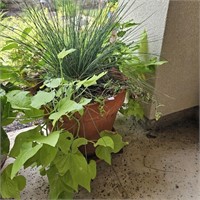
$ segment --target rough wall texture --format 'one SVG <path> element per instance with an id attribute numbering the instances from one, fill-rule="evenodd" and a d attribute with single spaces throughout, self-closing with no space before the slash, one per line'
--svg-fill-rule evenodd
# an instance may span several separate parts
<path id="1" fill-rule="evenodd" d="M 139 39 L 141 33 L 146 29 L 148 33 L 149 43 L 149 51 L 153 54 L 160 55 L 163 39 L 165 28 L 166 18 L 169 4 L 169 0 L 120 0 L 121 4 L 123 2 L 128 2 L 127 6 L 128 10 L 126 8 L 126 20 L 135 20 L 133 21 L 141 24 L 137 27 L 137 28 L 132 35 L 132 39 L 136 41 Z"/>
<path id="2" fill-rule="evenodd" d="M 165 115 L 166 115 L 199 105 L 199 59 L 200 55 L 199 48 L 199 25 L 200 1 L 171 1 L 169 7 L 166 26 L 161 55 L 164 59 L 168 60 L 168 64 L 166 64 L 158 69 L 156 74 L 155 87 L 155 91 L 157 91 L 158 101 L 165 105 L 159 110 Z M 150 119 L 154 119 L 154 107 L 152 106 L 149 113 L 146 113 Z"/>

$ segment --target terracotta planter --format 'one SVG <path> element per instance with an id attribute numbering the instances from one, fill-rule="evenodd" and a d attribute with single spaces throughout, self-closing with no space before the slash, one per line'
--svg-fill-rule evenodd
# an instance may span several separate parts
<path id="1" fill-rule="evenodd" d="M 64 129 L 67 130 L 75 135 L 79 135 L 80 137 L 84 137 L 89 140 L 95 141 L 99 139 L 100 138 L 99 133 L 104 130 L 107 130 L 111 131 L 113 129 L 113 125 L 116 118 L 117 113 L 119 109 L 122 105 L 124 101 L 126 92 L 123 89 L 122 91 L 112 98 L 109 99 L 104 102 L 103 113 L 100 112 L 100 108 L 98 103 L 93 103 L 86 106 L 85 105 L 85 110 L 83 116 L 81 116 L 78 114 L 73 115 L 75 116 L 77 120 L 71 120 L 65 116 L 62 117 L 63 124 L 59 123 L 59 127 Z M 89 144 L 84 147 L 80 150 L 88 155 L 94 154 L 95 149 L 94 148 L 92 144 Z"/>

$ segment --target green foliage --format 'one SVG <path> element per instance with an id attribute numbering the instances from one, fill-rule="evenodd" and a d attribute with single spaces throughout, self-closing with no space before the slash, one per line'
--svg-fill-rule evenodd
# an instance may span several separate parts
<path id="1" fill-rule="evenodd" d="M 128 144 L 127 142 L 123 142 L 122 136 L 120 134 L 116 134 L 110 131 L 102 131 L 100 134 L 101 137 L 105 137 L 106 136 L 111 138 L 114 144 L 114 148 L 113 146 L 112 151 L 114 153 L 118 153 L 125 145 L 129 145 Z"/>
<path id="2" fill-rule="evenodd" d="M 54 147 L 56 144 L 59 138 L 60 131 L 56 131 L 51 133 L 50 135 L 46 136 L 41 135 L 41 129 L 40 127 L 36 127 L 36 128 L 29 130 L 25 132 L 21 133 L 16 137 L 14 146 L 13 147 L 10 153 L 11 156 L 15 158 L 17 157 L 17 156 L 20 152 L 21 147 L 24 143 L 26 144 L 27 142 L 29 146 L 30 144 L 30 142 L 36 142 L 40 144 L 46 144 Z"/>
<path id="3" fill-rule="evenodd" d="M 7 80 L 18 85 L 23 86 L 30 87 L 36 83 L 38 78 L 38 73 L 40 70 L 40 66 L 44 64 L 39 54 L 36 50 L 32 51 L 31 52 L 24 47 L 25 43 L 29 44 L 31 43 L 36 45 L 34 38 L 37 37 L 32 30 L 32 23 L 26 24 L 22 18 L 8 17 L 9 18 L 4 18 L 0 19 L 0 35 L 1 39 L 0 48 L 0 81 Z M 16 38 L 14 42 L 12 38 Z M 21 30 L 19 32 L 18 28 Z"/>
<path id="4" fill-rule="evenodd" d="M 112 153 L 116 153 L 120 151 L 124 146 L 128 144 L 129 143 L 123 142 L 121 135 L 117 134 L 112 133 L 114 132 L 108 131 L 104 131 L 100 133 L 101 138 L 99 139 L 95 145 L 96 146 L 98 145 L 97 149 L 96 147 L 96 152 L 95 152 L 97 156 L 98 157 L 106 162 L 111 165 L 111 155 Z"/>
<path id="5" fill-rule="evenodd" d="M 53 16 L 47 17 L 47 12 L 44 10 L 38 10 L 37 8 L 26 6 L 27 11 L 27 15 L 24 20 L 26 25 L 30 24 L 31 26 L 21 29 L 21 28 L 13 30 L 11 26 L 5 26 L 15 34 L 15 36 L 6 36 L 11 42 L 15 44 L 17 43 L 20 48 L 35 57 L 35 54 L 39 55 L 46 65 L 42 66 L 44 71 L 48 72 L 48 76 L 52 78 L 61 77 L 62 72 L 65 79 L 68 80 L 73 79 L 73 80 L 77 79 L 82 80 L 90 76 L 97 74 L 110 68 L 116 64 L 113 58 L 113 62 L 107 62 L 108 59 L 112 58 L 113 51 L 118 48 L 117 44 L 109 45 L 109 38 L 111 35 L 113 30 L 118 22 L 118 16 L 122 13 L 122 9 L 117 10 L 115 15 L 109 19 L 106 14 L 110 12 L 111 6 L 106 7 L 101 11 L 97 11 L 96 15 L 91 18 L 89 17 L 90 11 L 86 13 L 79 7 L 79 5 L 72 1 L 66 1 L 62 0 L 62 9 L 58 8 L 59 11 L 57 16 Z M 60 66 L 59 59 L 63 59 L 61 69 Z M 53 7 L 57 8 L 56 2 Z M 64 21 L 59 19 L 65 17 Z M 21 38 L 17 36 L 21 34 Z"/>
<path id="6" fill-rule="evenodd" d="M 97 147 L 95 152 L 97 157 L 103 160 L 109 164 L 110 166 L 111 164 L 111 157 L 112 149 L 109 147 L 97 146 L 99 147 Z"/>
<path id="7" fill-rule="evenodd" d="M 55 88 L 59 87 L 62 81 L 62 79 L 61 78 L 58 78 L 54 79 L 46 80 L 44 83 L 44 85 L 50 88 Z"/>
<path id="8" fill-rule="evenodd" d="M 7 166 L 1 174 L 0 194 L 3 198 L 11 198 L 20 199 L 20 191 L 25 187 L 26 183 L 26 181 L 24 177 L 20 175 L 16 176 L 12 179 L 10 177 L 11 172 L 13 165 L 14 164 L 11 164 Z"/>
<path id="9" fill-rule="evenodd" d="M 3 2 L 1 0 L 0 5 L 0 11 L 2 9 L 6 9 L 7 7 L 7 5 Z"/>
<path id="10" fill-rule="evenodd" d="M 8 124 L 12 123 L 15 118 L 17 114 L 12 108 L 10 103 L 8 101 L 6 95 L 6 91 L 4 91 L 4 90 L 0 88 L 0 103 L 1 119 L 1 125 L 4 126 L 8 125 Z"/>
<path id="11" fill-rule="evenodd" d="M 34 95 L 30 95 L 28 91 L 14 90 L 7 93 L 3 91 L 1 92 L 2 96 L 6 99 L 12 109 L 24 113 L 26 119 L 28 115 L 32 120 L 36 118 L 31 114 L 39 112 L 42 105 L 49 109 L 50 114 L 48 118 L 53 120 L 52 123 L 56 131 L 52 131 L 45 134 L 40 125 L 33 129 L 20 133 L 15 140 L 14 145 L 9 154 L 9 156 L 15 158 L 9 174 L 6 174 L 6 183 L 11 182 L 19 188 L 8 194 L 8 187 L 3 184 L 2 189 L 2 197 L 15 197 L 19 198 L 19 193 L 22 187 L 18 187 L 16 181 L 25 179 L 23 177 L 17 178 L 19 170 L 23 167 L 26 168 L 36 166 L 40 169 L 42 175 L 47 175 L 49 180 L 50 188 L 49 197 L 54 199 L 65 198 L 71 198 L 74 192 L 78 191 L 79 185 L 89 191 L 91 190 L 90 186 L 91 182 L 96 176 L 96 162 L 93 160 L 88 161 L 84 155 L 80 150 L 80 147 L 91 143 L 96 149 L 96 156 L 110 164 L 111 164 L 111 154 L 120 151 L 126 143 L 123 142 L 120 135 L 105 131 L 100 134 L 100 139 L 96 142 L 80 137 L 74 136 L 69 132 L 58 129 L 56 122 L 64 115 L 71 116 L 76 112 L 83 114 L 84 108 L 91 100 L 86 98 L 79 98 L 75 101 L 72 99 L 76 91 L 79 91 L 81 87 L 83 91 L 92 85 L 96 85 L 98 80 L 108 73 L 101 73 L 85 80 L 71 82 L 70 86 L 64 79 L 54 79 L 44 82 L 43 89 L 39 91 Z M 8 151 L 8 147 L 3 148 Z M 3 171 L 6 173 L 7 168 Z"/>
<path id="12" fill-rule="evenodd" d="M 63 49 L 58 55 L 58 56 L 59 59 L 63 59 L 68 55 L 74 52 L 75 51 L 77 50 L 73 49 L 67 50 Z"/>
<path id="13" fill-rule="evenodd" d="M 86 83 L 77 83 L 87 88 L 87 92 L 78 91 L 83 95 L 89 96 L 95 99 L 93 86 L 94 84 L 94 77 L 107 72 L 98 80 L 98 84 L 105 86 L 108 81 L 112 80 L 112 84 L 116 87 L 120 84 L 130 89 L 131 93 L 137 93 L 138 89 L 142 89 L 146 93 L 152 92 L 143 75 L 154 72 L 155 66 L 163 64 L 165 62 L 158 62 L 156 58 L 151 58 L 148 52 L 148 40 L 146 31 L 145 30 L 138 42 L 129 41 L 130 35 L 139 24 L 132 21 L 122 22 L 126 3 L 123 3 L 121 7 L 117 9 L 117 4 L 110 3 L 103 10 L 95 10 L 96 14 L 90 18 L 90 9 L 84 12 L 79 5 L 73 1 L 62 0 L 58 2 L 55 1 L 53 7 L 58 10 L 57 15 L 50 14 L 49 18 L 47 11 L 43 9 L 39 11 L 37 8 L 26 5 L 28 15 L 23 18 L 23 22 L 18 19 L 12 18 L 9 20 L 3 20 L 0 24 L 3 28 L 3 32 L 2 37 L 7 39 L 4 46 L 2 46 L 2 50 L 8 58 L 4 64 L 8 65 L 9 67 L 0 67 L 1 80 L 9 79 L 16 84 L 24 85 L 27 87 L 31 87 L 41 81 L 45 82 L 54 79 L 64 78 L 67 81 L 75 81 L 80 80 Z M 108 72 L 113 67 L 122 72 L 128 79 L 128 80 L 119 83 L 115 76 Z M 111 38 L 116 31 L 116 37 L 115 42 L 111 42 Z M 14 24 L 19 24 L 19 28 L 13 29 Z M 109 12 L 113 13 L 108 19 Z M 103 90 L 102 94 L 106 94 Z M 139 97 L 140 95 L 134 95 Z"/>
<path id="14" fill-rule="evenodd" d="M 72 180 L 70 179 L 66 179 L 69 177 L 65 176 L 60 176 L 55 166 L 53 167 L 51 167 L 47 172 L 47 174 L 49 181 L 50 186 L 49 199 L 61 199 L 59 198 L 63 197 L 63 199 L 72 199 L 73 197 L 73 189 L 71 189 L 71 187 L 65 184 L 65 180 Z M 73 182 L 72 185 L 73 187 Z"/>
<path id="15" fill-rule="evenodd" d="M 1 51 L 5 51 L 17 48 L 18 46 L 18 44 L 16 43 L 11 43 L 7 45 L 2 48 Z"/>
<path id="16" fill-rule="evenodd" d="M 6 133 L 2 127 L 1 128 L 1 141 L 4 141 L 2 142 L 1 142 L 0 151 L 2 155 L 5 155 L 9 153 L 10 142 L 8 137 Z"/>
<path id="17" fill-rule="evenodd" d="M 144 115 L 143 107 L 142 107 L 140 103 L 132 99 L 130 99 L 125 107 L 120 110 L 123 115 L 124 113 L 124 115 L 129 117 L 130 116 L 135 116 L 136 119 L 139 120 L 143 119 Z"/>
<path id="18" fill-rule="evenodd" d="M 28 110 L 30 110 L 31 97 L 29 96 L 29 92 L 27 91 L 14 90 L 10 92 L 7 95 L 7 100 L 11 105 L 13 109 Z"/>
<path id="19" fill-rule="evenodd" d="M 24 177 L 18 175 L 20 168 L 37 166 L 40 171 L 41 175 L 47 175 L 50 186 L 49 199 L 71 199 L 81 186 L 90 192 L 90 183 L 96 176 L 96 162 L 92 160 L 87 160 L 85 155 L 81 152 L 81 148 L 88 144 L 93 145 L 97 157 L 111 165 L 111 155 L 120 151 L 127 143 L 123 142 L 121 134 L 106 131 L 100 132 L 100 138 L 96 141 L 92 141 L 69 132 L 62 127 L 64 117 L 77 121 L 84 113 L 84 109 L 87 104 L 95 102 L 100 103 L 100 110 L 103 114 L 104 100 L 114 95 L 123 88 L 127 89 L 130 93 L 131 98 L 121 111 L 128 116 L 135 116 L 139 121 L 144 115 L 140 102 L 151 100 L 150 87 L 147 83 L 147 76 L 154 73 L 156 66 L 166 63 L 148 55 L 148 40 L 147 35 L 145 31 L 138 42 L 128 41 L 128 33 L 132 33 L 138 24 L 131 21 L 122 23 L 123 15 L 126 4 L 117 9 L 117 4 L 111 3 L 101 10 L 96 10 L 91 16 L 91 10 L 83 11 L 76 1 L 69 1 L 63 0 L 54 5 L 57 10 L 56 15 L 47 12 L 43 7 L 40 11 L 37 7 L 26 7 L 28 15 L 22 18 L 11 18 L 1 19 L 0 26 L 0 34 L 4 39 L 0 45 L 0 79 L 2 87 L 0 91 L 2 125 L 6 125 L 16 118 L 17 113 L 21 113 L 21 119 L 23 123 L 40 119 L 44 119 L 44 125 L 39 125 L 34 129 L 20 133 L 16 138 L 13 147 L 8 156 L 15 158 L 14 163 L 6 168 L 2 174 L 1 194 L 3 198 L 20 198 L 20 191 L 24 188 L 25 182 Z M 9 140 L 2 128 L 2 139 L 4 143 L 1 147 L 2 153 L 9 153 Z M 46 132 L 43 130 L 46 125 Z M 20 25 L 15 28 L 15 24 Z"/>
<path id="20" fill-rule="evenodd" d="M 78 151 L 78 149 L 80 146 L 88 144 L 88 140 L 84 138 L 79 138 L 75 140 L 74 141 L 72 145 L 72 153 L 77 153 Z"/>
<path id="21" fill-rule="evenodd" d="M 51 91 L 50 93 L 48 92 L 42 91 L 38 91 L 38 92 L 32 99 L 31 105 L 32 107 L 37 109 L 41 108 L 42 105 L 45 105 L 54 99 L 55 95 L 55 92 Z"/>
<path id="22" fill-rule="evenodd" d="M 113 140 L 109 137 L 107 136 L 103 136 L 103 137 L 99 139 L 95 145 L 95 146 L 99 146 L 98 145 L 100 146 L 109 147 L 112 149 L 114 149 L 114 144 Z"/>
<path id="23" fill-rule="evenodd" d="M 93 75 L 91 78 L 89 77 L 77 83 L 78 88 L 80 88 L 82 85 L 87 88 L 88 87 L 93 86 L 91 85 L 96 85 L 98 80 L 107 74 L 107 72 L 103 72 L 98 75 Z"/>
<path id="24" fill-rule="evenodd" d="M 18 75 L 14 68 L 9 66 L 0 66 L 0 81 L 3 81 L 8 80 L 12 82 L 14 82 L 17 78 L 18 80 Z"/>
<path id="25" fill-rule="evenodd" d="M 1 133 L 1 138 L 0 151 L 2 155 L 7 155 L 9 153 L 10 143 L 9 139 L 7 135 L 2 126 L 4 126 L 8 125 L 13 122 L 17 114 L 12 108 L 10 103 L 7 101 L 6 92 L 4 89 L 0 88 L 0 117 L 1 127 L 0 125 Z"/>
<path id="26" fill-rule="evenodd" d="M 72 198 L 74 191 L 78 191 L 78 187 L 81 186 L 89 191 L 90 191 L 90 183 L 96 176 L 96 162 L 93 160 L 87 161 L 84 155 L 80 152 L 79 147 L 88 144 L 88 142 L 92 142 L 96 148 L 96 154 L 100 159 L 104 160 L 111 165 L 111 153 L 118 152 L 126 145 L 119 134 L 106 131 L 100 133 L 101 138 L 95 143 L 84 138 L 76 138 L 71 133 L 58 131 L 50 133 L 48 136 L 41 135 L 41 128 L 39 126 L 31 130 L 19 134 L 16 139 L 14 146 L 11 151 L 10 156 L 17 158 L 12 165 L 10 165 L 3 171 L 2 176 L 5 180 L 2 184 L 1 193 L 2 197 L 6 198 L 14 197 L 19 198 L 19 192 L 24 188 L 24 177 L 17 175 L 21 167 L 37 166 L 43 171 L 42 175 L 47 174 L 50 185 L 50 189 L 49 198 L 59 199 L 61 195 L 65 198 Z M 17 188 L 11 192 L 7 189 L 10 189 L 7 183 Z"/>
<path id="27" fill-rule="evenodd" d="M 141 36 L 140 42 L 140 46 L 139 50 L 140 56 L 141 56 L 143 61 L 148 62 L 149 58 L 148 43 L 148 38 L 147 33 L 148 32 L 144 31 Z"/>
<path id="28" fill-rule="evenodd" d="M 35 155 L 42 146 L 42 144 L 39 144 L 33 147 L 32 146 L 31 142 L 29 143 L 27 143 L 23 144 L 19 155 L 17 157 L 13 165 L 10 177 L 12 178 L 10 179 L 13 179 L 18 171 L 19 171 L 26 161 L 30 158 Z"/>
<path id="29" fill-rule="evenodd" d="M 53 120 L 53 125 L 55 125 L 55 124 L 61 117 L 67 113 L 74 113 L 78 111 L 82 116 L 83 112 L 84 107 L 82 107 L 90 102 L 90 100 L 89 99 L 85 99 L 79 102 L 80 103 L 76 103 L 76 102 L 71 100 L 67 97 L 62 99 L 58 102 L 58 103 L 56 107 L 57 111 L 58 112 L 55 112 L 49 116 L 49 119 Z"/>
<path id="30" fill-rule="evenodd" d="M 48 166 L 55 158 L 56 155 L 58 151 L 58 149 L 54 147 L 47 144 L 43 144 L 43 147 L 37 152 L 38 154 L 38 161 L 37 161 L 39 164 L 40 162 L 43 167 L 44 168 Z"/>

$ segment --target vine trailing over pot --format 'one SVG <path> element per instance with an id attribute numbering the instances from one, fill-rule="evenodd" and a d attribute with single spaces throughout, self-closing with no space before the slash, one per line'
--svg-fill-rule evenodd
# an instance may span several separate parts
<path id="1" fill-rule="evenodd" d="M 1 195 L 5 198 L 11 197 L 18 198 L 20 189 L 24 187 L 25 181 L 24 177 L 18 175 L 16 176 L 22 166 L 26 168 L 30 166 L 39 166 L 41 175 L 47 175 L 49 180 L 50 188 L 49 199 L 55 199 L 63 197 L 71 198 L 74 191 L 78 191 L 78 185 L 79 185 L 90 191 L 90 181 L 96 177 L 96 162 L 93 160 L 87 160 L 87 154 L 82 153 L 78 147 L 91 143 L 95 148 L 95 152 L 97 157 L 111 164 L 111 154 L 119 152 L 127 143 L 123 142 L 120 134 L 105 130 L 99 133 L 99 138 L 97 141 L 89 140 L 86 138 L 75 135 L 66 130 L 64 130 L 57 126 L 56 122 L 61 119 L 63 115 L 73 118 L 73 114 L 77 112 L 81 115 L 83 115 L 84 110 L 83 106 L 89 103 L 92 99 L 81 98 L 79 102 L 72 101 L 70 98 L 75 90 L 74 87 L 78 88 L 84 85 L 86 88 L 90 85 L 96 84 L 96 81 L 105 74 L 100 74 L 98 77 L 96 76 L 84 81 L 77 81 L 70 84 L 66 83 L 63 79 L 59 78 L 43 83 L 46 87 L 45 91 L 39 91 L 36 95 L 32 96 L 28 91 L 14 90 L 5 95 L 7 102 L 11 104 L 12 108 L 20 112 L 20 111 L 24 113 L 24 120 L 32 119 L 32 117 L 43 116 L 44 111 L 40 109 L 43 106 L 49 110 L 53 110 L 48 118 L 52 120 L 53 129 L 50 133 L 48 130 L 44 131 L 42 126 L 40 125 L 33 129 L 19 134 L 16 138 L 14 146 L 10 152 L 9 156 L 16 158 L 15 162 L 7 167 L 3 172 L 1 176 L 2 183 L 1 188 Z M 60 97 L 60 95 L 67 96 L 64 98 Z M 11 191 L 11 187 L 16 189 Z M 54 109 L 53 105 L 57 105 Z M 54 111 L 55 108 L 57 112 Z"/>
<path id="2" fill-rule="evenodd" d="M 13 146 L 8 156 L 15 158 L 14 163 L 7 166 L 1 174 L 1 197 L 6 198 L 20 198 L 20 192 L 25 186 L 25 178 L 19 174 L 20 167 L 37 167 L 42 175 L 47 175 L 50 187 L 49 199 L 73 198 L 73 194 L 78 191 L 78 187 L 81 186 L 90 191 L 90 184 L 96 175 L 96 162 L 88 157 L 88 149 L 93 148 L 93 152 L 100 159 L 111 165 L 111 154 L 119 152 L 128 143 L 123 141 L 121 134 L 111 131 L 118 109 L 125 115 L 132 115 L 139 119 L 143 118 L 142 102 L 151 100 L 150 87 L 147 83 L 146 76 L 154 72 L 156 66 L 163 64 L 163 60 L 158 62 L 156 57 L 142 56 L 147 53 L 147 35 L 145 31 L 138 42 L 125 42 L 138 24 L 131 21 L 122 23 L 126 4 L 122 4 L 118 9 L 113 3 L 109 4 L 103 9 L 94 11 L 81 9 L 81 5 L 75 1 L 63 1 L 58 4 L 54 1 L 55 12 L 49 12 L 41 6 L 40 9 L 25 4 L 27 15 L 11 20 L 6 18 L 1 21 L 1 35 L 4 39 L 4 43 L 1 49 L 1 58 L 0 78 L 2 87 L 0 92 L 1 104 L 8 107 L 10 112 L 6 119 L 15 118 L 17 113 L 21 113 L 21 123 L 25 123 L 39 119 L 43 119 L 43 123 L 28 131 L 20 133 L 16 138 Z M 98 134 L 93 138 L 87 135 L 90 129 L 86 129 L 87 122 L 91 124 Z M 104 123 L 108 118 L 109 114 L 114 116 L 108 127 Z M 18 20 L 22 27 L 13 27 L 12 21 Z M 129 101 L 123 105 L 126 90 Z M 110 106 L 110 102 L 114 102 L 116 111 L 112 112 L 114 107 Z M 122 97 L 120 104 L 114 101 Z M 98 127 L 95 119 L 102 122 Z M 8 153 L 8 145 L 6 147 L 5 153 Z M 98 114 L 95 118 L 93 113 Z M 5 25 L 5 21 L 10 23 Z"/>
<path id="3" fill-rule="evenodd" d="M 49 199 L 55 199 L 63 197 L 68 198 L 72 197 L 73 191 L 78 191 L 78 185 L 79 185 L 90 191 L 90 181 L 96 177 L 96 162 L 93 160 L 87 160 L 87 153 L 86 155 L 80 151 L 79 147 L 91 143 L 96 149 L 96 156 L 110 164 L 111 164 L 111 153 L 118 153 L 127 143 L 123 142 L 121 135 L 106 130 L 99 133 L 100 138 L 96 141 L 89 140 L 84 137 L 80 137 L 58 127 L 57 127 L 56 122 L 64 115 L 73 117 L 73 113 L 79 112 L 82 115 L 84 111 L 84 105 L 88 104 L 92 99 L 81 98 L 79 102 L 77 102 L 70 100 L 70 87 L 81 87 L 83 83 L 86 87 L 87 84 L 92 85 L 96 83 L 96 80 L 103 75 L 86 80 L 75 82 L 69 86 L 63 79 L 53 79 L 49 82 L 43 83 L 47 87 L 45 91 L 40 91 L 33 97 L 28 91 L 13 90 L 6 95 L 7 100 L 11 105 L 13 109 L 24 112 L 24 120 L 28 120 L 34 116 L 42 116 L 43 111 L 39 109 L 43 106 L 49 109 L 52 106 L 58 101 L 56 105 L 57 112 L 53 111 L 48 118 L 53 120 L 53 129 L 50 133 L 48 130 L 44 131 L 42 126 L 40 125 L 33 129 L 22 133 L 17 136 L 13 147 L 9 155 L 10 156 L 16 159 L 14 163 L 10 165 L 3 171 L 1 179 L 3 184 L 1 186 L 1 195 L 6 198 L 11 197 L 19 198 L 19 190 L 24 187 L 25 179 L 21 176 L 16 175 L 22 166 L 26 167 L 33 166 L 39 166 L 41 175 L 47 175 L 49 180 L 50 188 Z M 68 96 L 59 100 L 61 94 L 66 96 L 67 92 Z M 59 89 L 63 90 L 67 88 L 66 93 L 64 92 L 61 93 Z M 11 191 L 11 187 L 16 189 Z"/>

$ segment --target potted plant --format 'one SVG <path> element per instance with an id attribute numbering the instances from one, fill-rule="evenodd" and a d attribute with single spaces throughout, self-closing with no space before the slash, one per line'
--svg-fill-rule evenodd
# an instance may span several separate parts
<path id="1" fill-rule="evenodd" d="M 145 100 L 149 100 L 149 90 L 145 75 L 153 72 L 156 66 L 163 63 L 154 58 L 147 58 L 145 51 L 147 40 L 146 32 L 143 33 L 140 42 L 127 41 L 137 24 L 132 22 L 122 22 L 125 4 L 116 9 L 116 5 L 109 4 L 103 9 L 94 11 L 81 9 L 81 5 L 76 1 L 62 1 L 61 7 L 57 7 L 56 0 L 54 6 L 55 12 L 49 12 L 43 8 L 31 7 L 25 4 L 28 13 L 23 19 L 26 27 L 21 28 L 1 24 L 6 30 L 10 29 L 13 35 L 7 34 L 1 34 L 7 40 L 1 51 L 6 54 L 7 58 L 2 64 L 1 70 L 3 85 L 9 82 L 15 85 L 19 85 L 20 89 L 9 91 L 3 95 L 7 101 L 16 112 L 22 113 L 21 119 L 23 123 L 29 122 L 38 119 L 43 119 L 43 123 L 28 131 L 18 134 L 9 155 L 16 159 L 13 164 L 7 166 L 1 175 L 1 197 L 6 198 L 20 198 L 20 191 L 25 187 L 25 178 L 17 173 L 22 168 L 37 166 L 40 171 L 41 175 L 47 175 L 50 187 L 49 199 L 73 198 L 73 194 L 81 186 L 90 191 L 90 182 L 96 177 L 96 162 L 88 156 L 94 153 L 99 158 L 111 165 L 111 154 L 119 152 L 127 143 L 122 141 L 122 136 L 113 130 L 113 124 L 118 110 L 127 115 L 133 115 L 138 119 L 142 118 L 143 114 L 140 103 Z M 124 105 L 125 96 L 127 92 L 129 101 Z"/>

